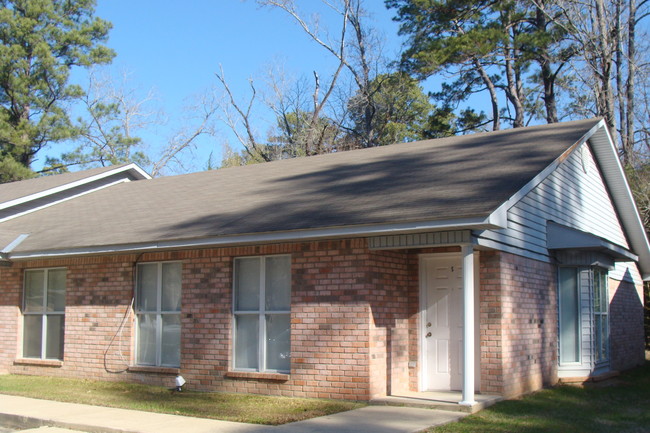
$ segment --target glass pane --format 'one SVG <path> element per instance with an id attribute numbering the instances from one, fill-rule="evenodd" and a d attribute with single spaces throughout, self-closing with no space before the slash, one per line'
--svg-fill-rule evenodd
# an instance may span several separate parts
<path id="1" fill-rule="evenodd" d="M 138 314 L 138 336 L 137 359 L 137 363 L 141 365 L 156 365 L 156 314 Z"/>
<path id="2" fill-rule="evenodd" d="M 598 311 L 605 313 L 608 311 L 608 289 L 607 285 L 608 281 L 607 274 L 601 270 L 598 272 L 598 276 L 600 293 L 599 298 L 600 296 L 600 303 Z"/>
<path id="3" fill-rule="evenodd" d="M 162 263 L 162 311 L 180 311 L 181 307 L 181 263 Z"/>
<path id="4" fill-rule="evenodd" d="M 65 308 L 66 271 L 65 269 L 48 270 L 47 299 L 47 311 L 52 312 L 64 312 Z"/>
<path id="5" fill-rule="evenodd" d="M 577 274 L 576 269 L 572 268 L 560 268 L 559 274 L 560 278 L 559 284 L 560 304 L 560 363 L 575 362 L 579 362 L 580 332 L 579 295 L 578 297 Z"/>
<path id="6" fill-rule="evenodd" d="M 46 358 L 51 359 L 63 359 L 64 335 L 64 315 L 48 315 L 46 318 L 47 322 L 46 349 Z"/>
<path id="7" fill-rule="evenodd" d="M 43 316 L 39 315 L 26 315 L 24 318 L 23 341 L 23 356 L 30 358 L 41 358 L 42 338 L 42 320 Z"/>
<path id="8" fill-rule="evenodd" d="M 158 264 L 144 264 L 142 265 L 138 265 L 138 275 L 137 298 L 137 309 L 140 311 L 157 311 L 157 276 Z"/>
<path id="9" fill-rule="evenodd" d="M 598 312 L 600 311 L 601 301 L 601 293 L 599 273 L 598 270 L 594 270 L 594 279 L 593 283 L 594 287 L 593 291 L 594 299 L 594 309 L 597 313 Z"/>
<path id="10" fill-rule="evenodd" d="M 259 311 L 259 306 L 260 264 L 262 260 L 258 258 L 235 259 L 235 311 Z"/>
<path id="11" fill-rule="evenodd" d="M 169 366 L 180 367 L 180 349 L 181 329 L 180 314 L 164 314 L 162 317 L 162 337 L 161 360 L 161 364 L 165 366 Z"/>
<path id="12" fill-rule="evenodd" d="M 44 278 L 45 271 L 41 270 L 36 271 L 25 271 L 25 295 L 24 303 L 26 312 L 44 312 Z"/>
<path id="13" fill-rule="evenodd" d="M 259 315 L 236 315 L 235 320 L 235 368 L 240 369 L 258 369 L 259 327 Z"/>
<path id="14" fill-rule="evenodd" d="M 603 314 L 601 317 L 601 327 L 602 337 L 601 335 L 602 346 L 601 350 L 602 354 L 602 360 L 609 360 L 609 332 L 608 319 L 608 315 Z"/>
<path id="15" fill-rule="evenodd" d="M 266 370 L 272 370 L 283 371 L 287 372 L 290 371 L 290 314 L 282 314 L 278 315 L 266 315 Z"/>
<path id="16" fill-rule="evenodd" d="M 291 273 L 290 268 L 291 258 L 288 256 L 282 256 L 278 257 L 266 257 L 265 292 L 265 301 L 266 309 L 272 311 L 290 311 L 291 279 Z"/>

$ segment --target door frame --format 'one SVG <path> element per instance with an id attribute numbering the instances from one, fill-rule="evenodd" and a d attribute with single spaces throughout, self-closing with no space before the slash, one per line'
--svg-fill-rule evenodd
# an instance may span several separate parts
<path id="1" fill-rule="evenodd" d="M 458 259 L 458 263 L 462 265 L 462 252 L 443 253 L 432 253 L 420 254 L 418 258 L 419 292 L 418 335 L 418 392 L 427 391 L 427 379 L 428 371 L 427 358 L 425 350 L 427 344 L 423 325 L 426 321 L 427 299 L 427 291 L 424 282 L 425 282 L 424 263 L 426 259 L 437 258 L 450 258 L 454 257 Z M 474 284 L 475 306 L 474 316 L 475 334 L 476 334 L 474 351 L 475 355 L 475 391 L 479 391 L 480 385 L 480 302 L 479 293 L 480 295 L 479 273 L 479 251 L 474 250 Z M 463 310 L 458 313 L 463 314 Z"/>

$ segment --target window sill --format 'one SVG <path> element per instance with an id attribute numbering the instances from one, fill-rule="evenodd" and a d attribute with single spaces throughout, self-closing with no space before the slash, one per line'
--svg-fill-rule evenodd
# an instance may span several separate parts
<path id="1" fill-rule="evenodd" d="M 129 366 L 127 371 L 135 373 L 146 373 L 161 374 L 178 375 L 180 372 L 180 368 L 170 367 L 145 366 Z"/>
<path id="2" fill-rule="evenodd" d="M 63 365 L 63 361 L 59 360 L 42 359 L 22 358 L 14 360 L 14 365 L 31 366 L 50 367 L 57 368 L 61 368 Z"/>
<path id="3" fill-rule="evenodd" d="M 265 380 L 270 381 L 285 382 L 289 380 L 290 376 L 289 374 L 277 373 L 246 372 L 244 371 L 229 371 L 225 373 L 225 378 L 236 379 L 242 379 Z"/>

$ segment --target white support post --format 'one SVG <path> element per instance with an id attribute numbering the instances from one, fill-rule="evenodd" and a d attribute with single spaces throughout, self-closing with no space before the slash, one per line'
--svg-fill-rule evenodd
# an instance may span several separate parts
<path id="1" fill-rule="evenodd" d="M 474 350 L 475 346 L 474 315 L 475 308 L 474 291 L 474 254 L 473 245 L 462 245 L 463 275 L 463 309 L 464 313 L 463 318 L 463 377 L 462 400 L 459 404 L 467 406 L 471 406 L 475 404 L 475 357 Z"/>

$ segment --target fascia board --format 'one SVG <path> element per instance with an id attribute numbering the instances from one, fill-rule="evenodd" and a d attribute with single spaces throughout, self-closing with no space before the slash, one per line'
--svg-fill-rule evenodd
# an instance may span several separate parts
<path id="1" fill-rule="evenodd" d="M 127 165 L 92 176 L 42 191 L 2 203 L 0 203 L 0 210 L 9 208 L 41 198 L 64 191 L 102 179 L 117 174 L 130 171 L 133 176 L 138 180 L 151 179 L 151 176 L 144 171 L 144 170 L 134 163 L 132 163 Z"/>
<path id="2" fill-rule="evenodd" d="M 481 217 L 463 219 L 416 222 L 395 224 L 384 224 L 304 230 L 250 234 L 193 239 L 150 242 L 128 244 L 84 247 L 35 251 L 20 251 L 10 254 L 10 260 L 20 260 L 85 255 L 111 254 L 176 249 L 202 248 L 303 241 L 340 238 L 412 233 L 456 229 L 470 229 L 481 230 L 502 228 L 488 218 Z"/>
<path id="3" fill-rule="evenodd" d="M 590 142 L 608 188 L 632 250 L 639 258 L 638 263 L 644 281 L 650 281 L 650 244 L 644 226 L 637 209 L 634 199 L 612 138 L 607 128 L 603 127 L 594 136 Z"/>

